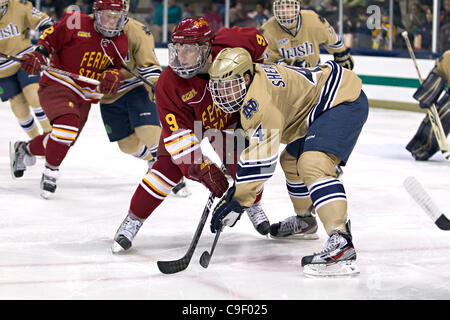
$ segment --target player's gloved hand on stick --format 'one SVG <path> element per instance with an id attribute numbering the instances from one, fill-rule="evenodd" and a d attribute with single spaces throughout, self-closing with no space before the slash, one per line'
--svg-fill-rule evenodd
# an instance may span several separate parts
<path id="1" fill-rule="evenodd" d="M 354 66 L 354 61 L 351 55 L 350 54 L 350 48 L 347 48 L 345 51 L 337 53 L 334 53 L 334 61 L 342 66 L 342 67 L 352 70 Z"/>
<path id="2" fill-rule="evenodd" d="M 201 183 L 211 191 L 215 197 L 220 198 L 227 190 L 229 185 L 226 177 L 222 170 L 214 163 L 208 158 L 204 157 L 204 161 L 200 164 L 195 164 L 191 165 L 188 171 L 189 177 L 191 179 Z"/>
<path id="3" fill-rule="evenodd" d="M 47 60 L 45 55 L 38 51 L 34 51 L 30 53 L 26 53 L 22 58 L 24 60 L 21 64 L 21 69 L 28 74 L 33 75 L 38 75 L 41 71 L 41 66 L 43 65 L 47 65 Z"/>
<path id="4" fill-rule="evenodd" d="M 118 90 L 124 80 L 124 77 L 121 71 L 117 69 L 106 69 L 101 75 L 99 80 L 100 82 L 99 89 L 100 93 L 107 94 L 113 94 L 117 93 Z"/>
<path id="5" fill-rule="evenodd" d="M 241 206 L 237 200 L 231 200 L 235 192 L 235 186 L 232 186 L 225 195 L 215 207 L 212 215 L 210 228 L 212 233 L 214 233 L 219 229 L 221 225 L 226 226 L 233 227 L 240 218 L 242 214 L 247 207 Z"/>

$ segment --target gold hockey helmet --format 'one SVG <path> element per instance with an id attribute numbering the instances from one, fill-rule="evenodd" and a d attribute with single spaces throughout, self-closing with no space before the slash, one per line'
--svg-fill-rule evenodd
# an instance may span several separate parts
<path id="1" fill-rule="evenodd" d="M 209 83 L 209 87 L 213 101 L 220 109 L 226 113 L 232 113 L 240 110 L 243 101 L 247 92 L 244 75 L 248 73 L 252 76 L 254 71 L 252 59 L 248 51 L 242 48 L 225 48 L 219 52 L 214 61 L 209 69 L 209 74 L 210 78 Z"/>

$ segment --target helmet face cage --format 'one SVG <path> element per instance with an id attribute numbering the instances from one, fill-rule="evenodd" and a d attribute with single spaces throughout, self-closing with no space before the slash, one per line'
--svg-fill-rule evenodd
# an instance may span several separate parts
<path id="1" fill-rule="evenodd" d="M 185 18 L 177 24 L 177 25 L 171 36 L 172 43 L 168 45 L 169 51 L 169 65 L 177 75 L 183 78 L 190 78 L 196 75 L 205 65 L 211 51 L 211 43 L 213 36 L 213 34 L 207 22 L 204 18 L 200 17 L 201 18 Z"/>
<path id="2" fill-rule="evenodd" d="M 252 59 L 248 51 L 242 48 L 225 48 L 219 52 L 214 61 L 209 69 L 210 80 L 209 81 L 209 88 L 213 101 L 220 109 L 226 113 L 230 113 L 239 111 L 247 93 L 247 90 L 245 82 L 245 74 L 253 74 L 253 64 Z"/>
<path id="3" fill-rule="evenodd" d="M 245 84 L 244 78 L 245 77 L 241 76 L 235 79 L 225 80 L 209 80 L 209 88 L 214 104 L 218 106 L 223 112 L 228 113 L 238 112 L 241 108 L 241 106 L 247 92 Z"/>
<path id="4" fill-rule="evenodd" d="M 126 13 L 127 1 L 117 0 L 96 0 L 93 7 L 94 11 L 94 22 L 97 29 L 100 33 L 106 37 L 111 38 L 117 36 L 122 30 L 125 24 L 127 12 Z"/>
<path id="5" fill-rule="evenodd" d="M 211 50 L 211 46 L 208 44 L 193 43 L 193 44 L 176 42 L 168 44 L 169 58 L 169 65 L 177 75 L 185 79 L 190 78 L 196 75 L 204 66 Z"/>
<path id="6" fill-rule="evenodd" d="M 3 11 L 8 5 L 8 0 L 0 0 L 0 11 Z"/>
<path id="7" fill-rule="evenodd" d="M 292 0 L 278 0 L 273 2 L 273 12 L 275 17 L 279 24 L 289 29 L 295 22 L 300 12 L 300 1 Z"/>

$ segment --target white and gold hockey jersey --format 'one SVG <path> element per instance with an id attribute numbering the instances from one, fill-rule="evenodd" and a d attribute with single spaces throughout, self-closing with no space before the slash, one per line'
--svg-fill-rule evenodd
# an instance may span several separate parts
<path id="1" fill-rule="evenodd" d="M 344 51 L 346 48 L 343 42 L 327 20 L 311 10 L 300 10 L 300 18 L 298 21 L 297 26 L 291 29 L 287 29 L 279 24 L 275 17 L 271 17 L 267 22 L 262 25 L 261 30 L 268 43 L 267 56 L 264 63 L 284 63 L 291 65 L 296 61 L 298 66 L 311 67 L 318 65 L 320 62 L 320 51 L 319 46 L 323 46 L 331 54 Z"/>
<path id="2" fill-rule="evenodd" d="M 243 206 L 251 206 L 255 199 L 258 188 L 273 175 L 277 161 L 280 144 L 287 144 L 305 136 L 308 128 L 322 113 L 342 103 L 355 101 L 361 93 L 362 84 L 361 80 L 355 73 L 342 67 L 333 61 L 329 61 L 324 64 L 313 68 L 301 68 L 285 65 L 269 65 L 261 64 L 255 66 L 255 74 L 244 100 L 240 111 L 242 127 L 249 138 L 250 144 L 241 154 L 235 181 L 236 185 L 236 191 L 233 197 Z"/>
<path id="3" fill-rule="evenodd" d="M 41 27 L 52 24 L 52 20 L 44 13 L 33 7 L 31 2 L 20 0 L 9 0 L 6 11 L 0 19 L 0 52 L 10 55 L 20 56 L 34 50 L 30 38 L 30 30 L 38 32 Z M 20 67 L 20 63 L 11 60 L 7 61 L 0 61 L 0 78 L 5 78 L 17 73 Z"/>
<path id="4" fill-rule="evenodd" d="M 155 84 L 158 79 L 162 69 L 154 51 L 155 46 L 154 37 L 145 25 L 132 18 L 128 17 L 125 25 L 123 29 L 124 34 L 128 37 L 128 55 L 125 60 L 127 64 L 127 67 L 140 75 L 151 83 Z M 122 73 L 124 74 L 125 80 L 119 89 L 117 94 L 102 97 L 101 103 L 109 104 L 114 102 L 132 89 L 140 85 L 144 85 L 144 82 L 130 73 L 126 69 L 122 68 Z M 146 85 L 147 89 L 151 92 L 153 91 Z"/>
<path id="5" fill-rule="evenodd" d="M 450 50 L 448 50 L 443 53 L 441 57 L 439 57 L 436 61 L 436 67 L 435 72 L 437 73 L 446 79 L 447 83 L 447 85 L 450 85 Z"/>

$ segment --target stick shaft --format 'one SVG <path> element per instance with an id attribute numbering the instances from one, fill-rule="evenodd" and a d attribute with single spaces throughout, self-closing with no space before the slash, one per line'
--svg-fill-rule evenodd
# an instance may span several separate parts
<path id="1" fill-rule="evenodd" d="M 176 260 L 168 261 L 158 261 L 157 264 L 159 269 L 162 273 L 169 274 L 177 273 L 186 269 L 189 264 L 197 245 L 211 208 L 214 201 L 214 195 L 211 193 L 209 196 L 202 215 L 189 248 L 185 255 L 181 258 Z"/>

